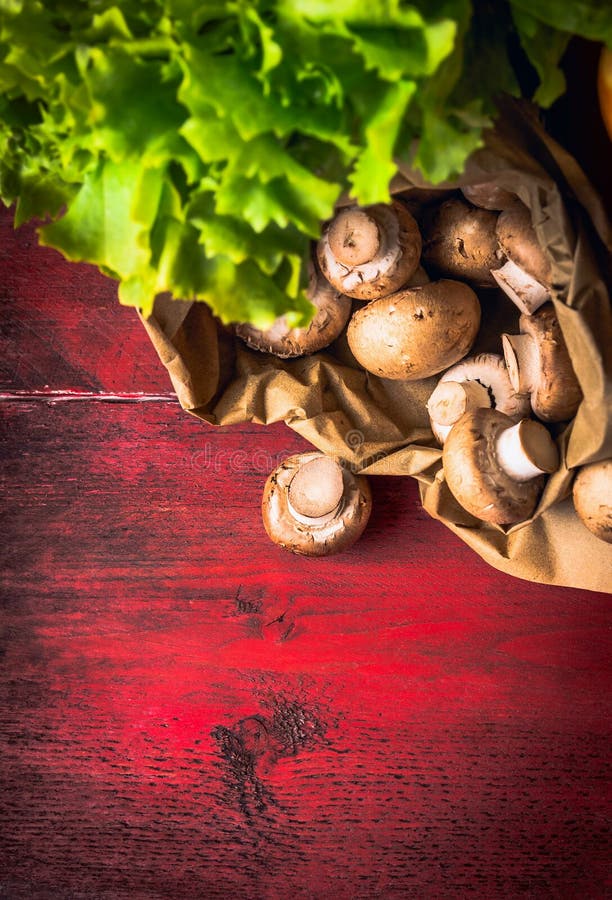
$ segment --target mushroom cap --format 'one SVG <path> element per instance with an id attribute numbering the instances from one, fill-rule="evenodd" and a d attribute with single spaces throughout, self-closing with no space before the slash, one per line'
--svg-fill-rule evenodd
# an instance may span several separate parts
<path id="1" fill-rule="evenodd" d="M 492 182 L 485 182 L 465 186 L 461 189 L 464 196 L 473 205 L 484 209 L 496 211 L 502 210 L 516 202 L 516 195 L 498 186 Z"/>
<path id="2" fill-rule="evenodd" d="M 419 287 L 430 283 L 431 279 L 423 267 L 419 265 L 406 284 L 405 287 Z"/>
<path id="3" fill-rule="evenodd" d="M 390 204 L 377 204 L 366 207 L 351 207 L 340 211 L 335 218 L 325 225 L 317 247 L 317 257 L 323 275 L 338 291 L 350 297 L 362 300 L 372 300 L 392 293 L 407 283 L 419 265 L 422 244 L 421 235 L 415 219 L 401 202 L 395 200 Z M 363 262 L 341 262 L 335 257 L 333 249 L 342 246 L 343 259 L 363 260 Z M 373 241 L 372 222 L 378 227 L 378 241 Z M 356 238 L 361 234 L 365 237 L 363 248 L 357 246 Z M 367 257 L 369 250 L 375 250 L 373 257 Z M 355 222 L 355 228 L 351 223 L 351 216 Z"/>
<path id="4" fill-rule="evenodd" d="M 325 521 L 311 524 L 297 519 L 292 511 L 296 500 L 296 490 L 290 500 L 290 487 L 302 468 L 327 457 L 319 451 L 290 456 L 267 478 L 262 499 L 262 516 L 265 529 L 273 542 L 297 554 L 316 557 L 337 553 L 351 546 L 363 533 L 370 515 L 372 503 L 370 487 L 365 476 L 355 475 L 347 469 L 339 467 L 341 473 L 343 490 L 338 511 L 330 517 L 321 516 Z M 320 509 L 320 496 L 312 508 Z M 302 501 L 308 502 L 308 498 L 303 496 Z"/>
<path id="5" fill-rule="evenodd" d="M 476 381 L 488 390 L 492 407 L 505 414 L 515 422 L 530 414 L 529 395 L 517 393 L 511 382 L 505 362 L 500 354 L 484 353 L 465 359 L 445 372 L 440 379 L 439 384 L 447 382 L 462 382 Z M 451 426 L 442 426 L 430 418 L 433 432 L 440 444 L 444 443 Z"/>
<path id="6" fill-rule="evenodd" d="M 530 211 L 527 206 L 517 199 L 515 203 L 501 212 L 498 219 L 496 228 L 498 241 L 503 251 L 509 259 L 548 289 L 551 281 L 551 268 L 550 261 L 538 242 L 537 236 L 532 224 Z"/>
<path id="7" fill-rule="evenodd" d="M 519 321 L 519 327 L 522 334 L 529 335 L 534 341 L 537 361 L 532 367 L 536 370 L 531 373 L 531 387 L 530 394 L 531 406 L 536 416 L 544 421 L 551 422 L 567 421 L 575 415 L 583 395 L 572 364 L 553 304 L 549 301 L 531 315 L 521 314 Z M 510 378 L 516 387 L 522 380 L 519 365 L 511 345 L 511 340 L 504 335 L 502 337 Z"/>
<path id="8" fill-rule="evenodd" d="M 583 524 L 598 538 L 608 543 L 612 543 L 612 459 L 587 464 L 579 470 L 573 485 L 573 500 L 576 511 Z"/>
<path id="9" fill-rule="evenodd" d="M 450 280 L 442 280 L 418 287 L 401 290 L 390 296 L 372 302 L 353 314 L 347 330 L 347 337 L 350 348 L 357 361 L 367 370 L 381 377 L 398 380 L 417 380 L 437 373 L 458 361 L 469 351 L 475 339 L 480 323 L 480 304 L 474 291 L 463 283 Z"/>
<path id="10" fill-rule="evenodd" d="M 497 456 L 497 440 L 500 433 L 515 423 L 510 418 L 496 409 L 478 409 L 464 414 L 451 430 L 445 442 L 443 453 L 443 468 L 446 481 L 451 492 L 462 507 L 480 520 L 497 525 L 508 525 L 520 522 L 530 517 L 534 511 L 545 480 L 545 475 L 523 482 L 514 481 L 500 466 Z"/>
<path id="11" fill-rule="evenodd" d="M 307 297 L 317 309 L 309 325 L 303 328 L 293 328 L 289 327 L 285 316 L 279 317 L 268 330 L 263 331 L 247 323 L 241 323 L 236 326 L 236 334 L 252 349 L 273 354 L 282 358 L 289 358 L 312 354 L 326 347 L 340 335 L 350 316 L 352 304 L 348 297 L 338 293 L 316 270 L 313 264 Z"/>
<path id="12" fill-rule="evenodd" d="M 498 267 L 502 261 L 495 229 L 498 216 L 496 212 L 475 207 L 456 197 L 445 201 L 427 217 L 423 232 L 423 259 L 439 273 L 448 277 L 461 279 L 477 286 L 489 287 L 495 284 L 490 270 Z"/>

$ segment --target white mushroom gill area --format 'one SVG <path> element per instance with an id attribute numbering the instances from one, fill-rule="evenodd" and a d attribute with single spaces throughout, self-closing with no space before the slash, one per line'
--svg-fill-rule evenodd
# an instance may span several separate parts
<path id="1" fill-rule="evenodd" d="M 287 507 L 292 517 L 298 522 L 308 527 L 315 527 L 320 525 L 324 525 L 330 522 L 340 514 L 344 506 L 342 499 L 335 508 L 326 514 L 319 516 L 306 516 L 296 510 L 292 504 L 289 494 L 287 497 Z"/>
<path id="2" fill-rule="evenodd" d="M 444 373 L 427 403 L 432 429 L 439 442 L 443 444 L 452 426 L 466 412 L 481 408 L 496 408 L 516 421 L 530 413 L 529 395 L 525 394 L 518 394 L 511 383 L 505 362 L 499 354 L 485 353 L 465 359 L 449 369 Z"/>
<path id="3" fill-rule="evenodd" d="M 325 241 L 324 246 L 325 261 L 328 271 L 333 272 L 341 271 L 339 277 L 345 291 L 350 292 L 364 282 L 371 282 L 393 268 L 401 257 L 403 251 L 399 241 L 399 222 L 397 216 L 392 208 L 381 206 L 370 212 L 378 224 L 380 242 L 378 251 L 373 259 L 360 265 L 349 266 L 337 261 L 331 249 L 329 241 Z"/>

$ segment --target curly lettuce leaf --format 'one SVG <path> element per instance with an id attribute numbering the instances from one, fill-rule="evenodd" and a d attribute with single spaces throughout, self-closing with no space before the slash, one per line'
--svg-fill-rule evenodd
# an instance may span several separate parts
<path id="1" fill-rule="evenodd" d="M 570 39 L 574 35 L 603 43 L 612 48 L 612 6 L 599 0 L 582 0 L 570 3 L 560 3 L 549 0 L 511 0 L 512 17 L 524 52 L 536 71 L 539 81 L 533 100 L 546 109 L 565 92 L 565 78 L 560 66 L 562 58 Z"/>
<path id="2" fill-rule="evenodd" d="M 544 107 L 549 107 L 565 90 L 565 77 L 559 66 L 560 61 L 570 39 L 570 35 L 540 22 L 530 14 L 514 7 L 512 11 L 514 21 L 523 49 L 537 72 L 539 84 L 533 98 L 535 102 Z"/>
<path id="3" fill-rule="evenodd" d="M 435 183 L 460 172 L 491 120 L 496 92 L 519 90 L 507 50 L 509 36 L 518 36 L 541 81 L 536 100 L 549 104 L 564 87 L 558 65 L 570 31 L 612 43 L 612 10 L 592 0 L 561 6 L 551 0 L 515 0 L 500 5 L 492 0 L 370 0 L 160 0 L 0 0 L 0 195 L 5 204 L 16 203 L 16 225 L 32 217 L 42 220 L 40 239 L 71 259 L 88 261 L 119 281 L 119 300 L 149 312 L 158 293 L 205 301 L 222 321 L 247 320 L 261 327 L 283 313 L 295 324 L 306 322 L 312 309 L 303 292 L 310 245 L 343 193 L 363 204 L 387 201 L 398 159 L 407 160 Z"/>
<path id="4" fill-rule="evenodd" d="M 261 324 L 284 312 L 304 323 L 311 309 L 303 293 L 308 248 L 342 192 L 350 188 L 361 203 L 387 201 L 404 114 L 421 78 L 430 77 L 453 48 L 457 23 L 449 15 L 428 15 L 398 0 L 375 2 L 369 10 L 354 2 L 305 3 L 264 0 L 201 3 L 179 0 L 53 2 L 5 0 L 0 7 L 0 89 L 2 93 L 0 184 L 5 202 L 18 200 L 17 222 L 33 217 L 53 219 L 40 228 L 41 240 L 73 260 L 92 262 L 120 281 L 120 301 L 150 310 L 157 292 L 205 300 L 224 322 L 238 317 Z"/>
<path id="5" fill-rule="evenodd" d="M 597 42 L 602 42 L 612 49 L 612 10 L 609 3 L 601 0 L 572 0 L 572 2 L 559 2 L 559 0 L 511 0 L 512 7 L 551 28 L 569 35 L 576 35 Z"/>

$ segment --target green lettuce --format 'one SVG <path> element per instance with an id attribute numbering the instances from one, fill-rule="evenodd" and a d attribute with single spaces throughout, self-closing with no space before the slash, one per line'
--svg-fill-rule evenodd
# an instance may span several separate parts
<path id="1" fill-rule="evenodd" d="M 114 0 L 0 0 L 0 196 L 7 205 L 15 203 L 15 224 L 37 218 L 41 243 L 59 249 L 68 259 L 91 262 L 119 282 L 119 300 L 149 313 L 158 292 L 206 302 L 223 322 L 249 321 L 264 329 L 282 313 L 295 325 L 307 322 L 312 309 L 304 293 L 309 246 L 342 193 L 363 204 L 387 201 L 398 159 L 409 161 L 434 183 L 459 173 L 490 123 L 497 91 L 519 92 L 506 49 L 510 34 L 518 35 L 541 81 L 536 99 L 546 106 L 564 89 L 558 63 L 571 32 L 612 41 L 612 14 L 594 0 L 565 5 L 542 0 L 513 0 L 512 4 L 464 0 L 369 0 Z"/>

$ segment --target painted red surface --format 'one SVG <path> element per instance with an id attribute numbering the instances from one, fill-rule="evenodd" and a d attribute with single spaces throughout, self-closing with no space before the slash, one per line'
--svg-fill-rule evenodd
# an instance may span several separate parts
<path id="1" fill-rule="evenodd" d="M 24 225 L 15 234 L 11 215 L 4 211 L 0 217 L 0 268 L 2 275 L 0 286 L 1 319 L 0 326 L 0 393 L 7 390 L 84 389 L 114 391 L 145 391 L 155 393 L 170 390 L 167 376 L 158 363 L 144 331 L 135 320 L 134 311 L 118 305 L 116 283 L 100 274 L 94 267 L 79 265 L 67 267 L 65 260 L 55 251 L 37 246 L 37 236 L 34 226 Z"/>
<path id="2" fill-rule="evenodd" d="M 0 668 L 0 833 L 0 896 L 10 898 L 339 898 L 601 898 L 609 896 L 609 595 L 525 583 L 498 573 L 422 511 L 411 479 L 373 478 L 374 512 L 365 537 L 345 555 L 320 561 L 293 557 L 268 543 L 259 519 L 260 494 L 268 472 L 282 457 L 306 445 L 285 427 L 209 429 L 183 413 L 133 313 L 116 306 L 114 286 L 87 267 L 68 266 L 52 251 L 35 248 L 30 228 L 14 234 L 5 214 L 0 225 L 2 277 L 1 392 L 3 659 Z"/>
<path id="3" fill-rule="evenodd" d="M 297 897 L 604 896 L 607 839 L 605 793 L 608 750 L 609 596 L 529 584 L 496 573 L 421 511 L 412 481 L 374 479 L 374 518 L 364 539 L 344 556 L 315 562 L 290 556 L 268 542 L 259 523 L 258 502 L 266 472 L 251 466 L 232 471 L 232 454 L 258 452 L 262 462 L 300 448 L 302 441 L 280 428 L 203 429 L 170 404 L 76 406 L 35 401 L 3 405 L 5 493 L 3 576 L 5 647 L 2 682 L 4 896 L 13 897 L 279 897 L 290 891 Z"/>

